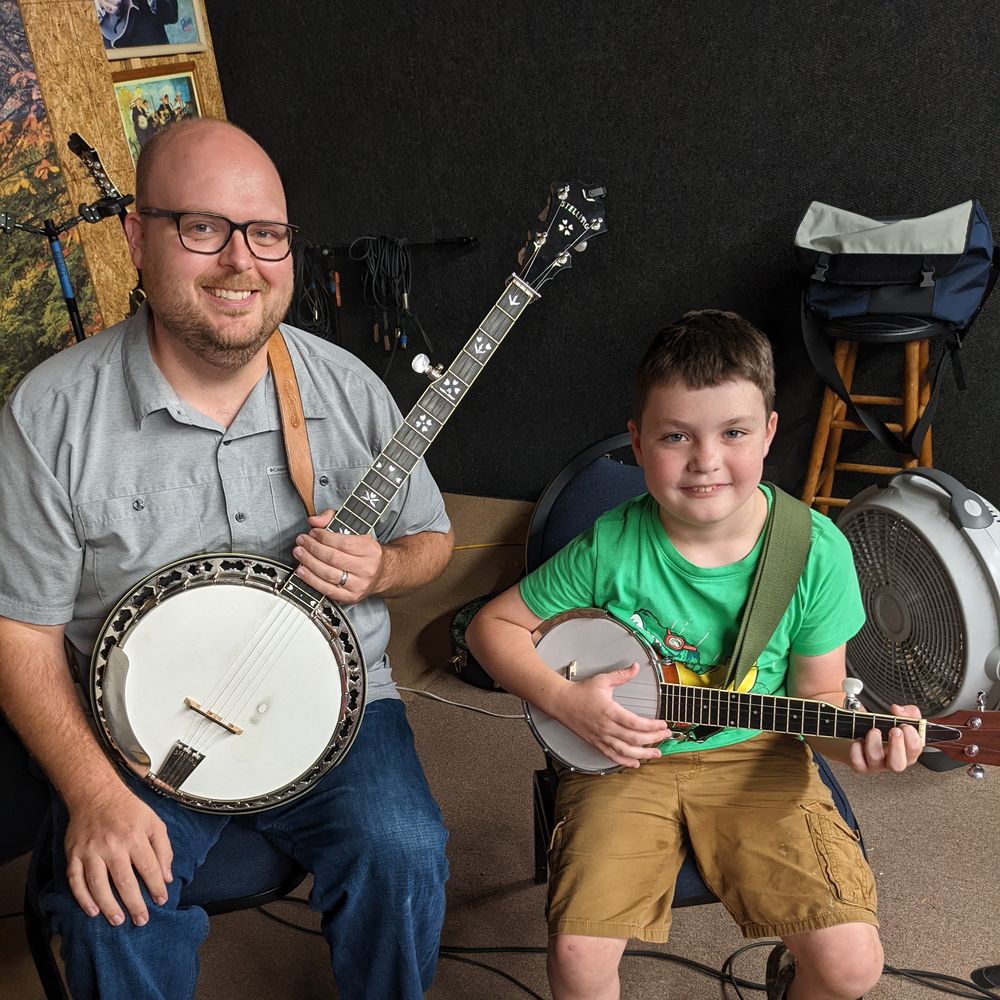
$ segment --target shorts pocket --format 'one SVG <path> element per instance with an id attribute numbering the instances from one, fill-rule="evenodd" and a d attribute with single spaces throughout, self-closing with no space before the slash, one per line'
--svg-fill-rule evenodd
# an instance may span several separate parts
<path id="1" fill-rule="evenodd" d="M 816 851 L 821 870 L 834 896 L 841 902 L 866 908 L 874 914 L 877 902 L 874 878 L 860 848 L 860 839 L 857 833 L 849 827 L 835 807 L 824 803 L 816 803 L 804 806 L 810 836 Z"/>

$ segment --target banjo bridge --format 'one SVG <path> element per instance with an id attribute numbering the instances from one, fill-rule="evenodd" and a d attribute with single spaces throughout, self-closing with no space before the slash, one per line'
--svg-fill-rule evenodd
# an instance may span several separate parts
<path id="1" fill-rule="evenodd" d="M 177 790 L 206 756 L 178 740 L 171 749 L 162 766 L 156 774 L 150 773 L 148 777 L 153 784 L 171 790 Z"/>
<path id="2" fill-rule="evenodd" d="M 184 700 L 185 705 L 190 709 L 210 721 L 220 726 L 235 735 L 242 735 L 243 729 L 234 723 L 227 722 L 215 712 L 202 708 L 200 703 L 194 699 L 187 697 Z"/>

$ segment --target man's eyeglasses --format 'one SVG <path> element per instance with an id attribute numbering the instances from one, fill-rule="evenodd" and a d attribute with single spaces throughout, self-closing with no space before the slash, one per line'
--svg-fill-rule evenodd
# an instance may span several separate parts
<path id="1" fill-rule="evenodd" d="M 227 246 L 235 231 L 241 231 L 252 255 L 261 260 L 274 262 L 285 259 L 291 251 L 292 238 L 298 227 L 285 223 L 258 220 L 239 223 L 218 215 L 202 213 L 172 211 L 155 208 L 144 208 L 139 211 L 140 215 L 174 219 L 182 246 L 190 252 L 205 254 L 217 254 Z"/>

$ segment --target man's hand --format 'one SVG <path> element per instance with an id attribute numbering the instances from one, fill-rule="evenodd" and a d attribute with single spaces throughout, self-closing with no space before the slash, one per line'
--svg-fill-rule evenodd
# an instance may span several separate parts
<path id="1" fill-rule="evenodd" d="M 890 730 L 887 743 L 883 743 L 881 733 L 873 727 L 862 739 L 853 740 L 850 749 L 848 763 L 857 773 L 872 773 L 884 771 L 900 772 L 915 762 L 924 747 L 915 726 L 903 725 Z M 922 716 L 919 710 L 915 705 L 902 706 L 894 704 L 890 708 L 891 714 L 918 719 Z"/>
<path id="2" fill-rule="evenodd" d="M 384 561 L 384 548 L 372 535 L 354 535 L 325 530 L 335 514 L 331 509 L 308 519 L 312 530 L 298 536 L 292 554 L 300 564 L 296 572 L 304 581 L 329 598 L 341 604 L 354 604 L 379 591 Z"/>
<path id="3" fill-rule="evenodd" d="M 441 532 L 429 530 L 400 536 L 383 546 L 371 535 L 353 535 L 327 530 L 326 526 L 332 521 L 335 512 L 328 510 L 309 518 L 310 531 L 297 537 L 292 556 L 300 563 L 295 572 L 308 584 L 330 599 L 342 604 L 354 604 L 372 596 L 391 598 L 403 596 L 436 578 L 448 565 L 454 542 L 454 531 Z"/>
<path id="4" fill-rule="evenodd" d="M 626 767 L 637 768 L 642 761 L 661 757 L 657 744 L 671 736 L 671 731 L 662 720 L 644 718 L 631 712 L 613 700 L 613 690 L 633 679 L 640 669 L 637 662 L 628 667 L 594 676 L 566 686 L 559 697 L 558 718 L 561 723 L 599 750 L 615 763 Z"/>
<path id="5" fill-rule="evenodd" d="M 68 883 L 76 901 L 89 916 L 101 914 L 115 927 L 125 921 L 122 904 L 137 927 L 148 923 L 148 910 L 139 885 L 141 879 L 155 903 L 162 905 L 167 899 L 166 883 L 172 882 L 172 851 L 165 826 L 156 813 L 119 782 L 95 799 L 70 807 L 70 820 L 65 839 Z"/>

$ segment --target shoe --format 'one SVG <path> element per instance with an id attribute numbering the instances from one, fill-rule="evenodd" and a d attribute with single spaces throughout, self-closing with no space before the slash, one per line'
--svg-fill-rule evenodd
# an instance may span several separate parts
<path id="1" fill-rule="evenodd" d="M 767 1000 L 783 1000 L 794 977 L 795 967 L 794 957 L 784 944 L 777 944 L 769 955 L 766 967 L 766 994 Z"/>

